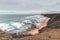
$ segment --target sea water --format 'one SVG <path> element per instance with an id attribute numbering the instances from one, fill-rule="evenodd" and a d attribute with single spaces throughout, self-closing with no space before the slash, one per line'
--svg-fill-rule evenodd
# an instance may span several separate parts
<path id="1" fill-rule="evenodd" d="M 1 14 L 0 17 L 0 23 L 7 22 L 7 23 L 10 22 L 22 22 L 24 19 L 24 17 L 33 16 L 31 15 L 25 15 L 13 14 Z"/>
<path id="2" fill-rule="evenodd" d="M 5 32 L 8 33 L 13 33 L 14 34 L 15 33 L 19 35 L 20 34 L 22 34 L 26 32 L 31 30 L 32 29 L 36 27 L 36 25 L 40 24 L 45 18 L 43 15 L 10 15 L 12 14 L 8 15 L 7 14 L 3 15 L 0 15 L 0 29 Z"/>

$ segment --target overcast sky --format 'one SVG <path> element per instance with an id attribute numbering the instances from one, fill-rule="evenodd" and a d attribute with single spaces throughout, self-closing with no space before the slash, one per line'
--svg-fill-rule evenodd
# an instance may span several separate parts
<path id="1" fill-rule="evenodd" d="M 59 11 L 60 13 L 60 0 L 0 0 L 0 12 L 3 13 L 1 12 L 6 13 L 8 13 L 6 12 L 11 13 L 12 11 L 13 14 L 18 13 L 22 14 L 27 13 L 27 14 L 32 13 L 37 13 L 50 11 Z"/>

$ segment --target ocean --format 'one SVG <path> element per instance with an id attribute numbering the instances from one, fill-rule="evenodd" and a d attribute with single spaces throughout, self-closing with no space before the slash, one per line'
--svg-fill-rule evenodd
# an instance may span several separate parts
<path id="1" fill-rule="evenodd" d="M 31 15 L 25 15 L 13 14 L 1 14 L 0 17 L 0 23 L 2 23 L 7 22 L 5 23 L 14 22 L 22 22 L 24 19 L 24 17 L 33 16 Z M 35 15 L 36 15 L 36 14 L 35 13 Z"/>

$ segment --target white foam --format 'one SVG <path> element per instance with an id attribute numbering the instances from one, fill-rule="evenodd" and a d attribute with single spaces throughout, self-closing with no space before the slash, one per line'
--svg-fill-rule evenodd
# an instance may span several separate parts
<path id="1" fill-rule="evenodd" d="M 22 26 L 21 23 L 17 22 L 12 22 L 11 25 L 17 27 L 15 28 L 20 28 Z"/>

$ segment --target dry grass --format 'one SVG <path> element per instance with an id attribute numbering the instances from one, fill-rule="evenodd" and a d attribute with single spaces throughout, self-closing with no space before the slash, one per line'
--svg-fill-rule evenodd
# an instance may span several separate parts
<path id="1" fill-rule="evenodd" d="M 49 29 L 45 29 L 45 31 L 41 33 L 37 34 L 39 35 L 30 36 L 19 38 L 14 38 L 10 35 L 3 33 L 5 32 L 0 32 L 0 40 L 60 40 L 60 29 L 51 29 L 47 28 Z M 47 32 L 47 30 L 48 30 L 48 31 Z"/>

